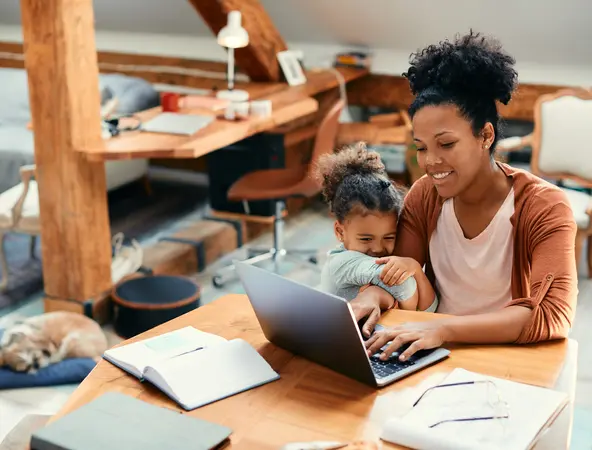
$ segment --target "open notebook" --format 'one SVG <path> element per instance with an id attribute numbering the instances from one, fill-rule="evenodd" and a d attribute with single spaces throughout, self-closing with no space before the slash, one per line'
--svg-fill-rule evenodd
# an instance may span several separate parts
<path id="1" fill-rule="evenodd" d="M 426 389 L 422 389 L 414 400 L 420 401 L 401 417 L 393 417 L 385 423 L 381 438 L 387 441 L 415 449 L 446 450 L 466 450 L 470 449 L 491 450 L 495 449 L 512 450 L 524 450 L 531 449 L 542 434 L 551 424 L 568 403 L 568 395 L 557 391 L 498 378 L 485 376 L 462 369 L 455 369 L 439 384 L 451 384 L 479 380 L 489 380 L 493 383 L 483 383 L 446 387 L 433 389 L 418 399 Z M 500 418 L 491 420 L 492 415 Z"/>
<path id="2" fill-rule="evenodd" d="M 186 327 L 159 336 L 107 350 L 103 358 L 140 379 L 150 382 L 185 409 L 190 410 L 278 379 L 278 375 L 261 355 L 249 344 L 241 339 L 228 340 L 216 335 L 203 332 L 192 327 Z"/>

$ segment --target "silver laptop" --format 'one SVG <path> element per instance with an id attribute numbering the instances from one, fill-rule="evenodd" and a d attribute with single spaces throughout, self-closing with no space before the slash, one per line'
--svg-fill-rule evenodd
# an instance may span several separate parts
<path id="1" fill-rule="evenodd" d="M 216 117 L 209 115 L 186 114 L 167 112 L 163 112 L 154 117 L 141 125 L 141 130 L 148 132 L 174 134 L 187 135 L 191 135 L 208 126 L 215 120 Z"/>
<path id="2" fill-rule="evenodd" d="M 381 361 L 377 355 L 368 356 L 360 329 L 349 303 L 344 299 L 301 284 L 255 266 L 236 261 L 235 267 L 265 336 L 267 340 L 280 347 L 363 383 L 379 387 L 384 386 L 422 369 L 447 357 L 451 352 L 444 348 L 439 348 L 419 351 L 408 360 L 403 362 L 398 359 L 399 351 L 395 352 L 388 361 Z"/>

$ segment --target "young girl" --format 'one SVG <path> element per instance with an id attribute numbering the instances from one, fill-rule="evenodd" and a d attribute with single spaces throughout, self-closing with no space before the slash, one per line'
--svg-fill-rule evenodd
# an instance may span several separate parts
<path id="1" fill-rule="evenodd" d="M 373 284 L 385 289 L 397 300 L 401 309 L 435 311 L 437 306 L 434 290 L 417 262 L 410 258 L 391 257 L 394 251 L 398 219 L 403 205 L 403 193 L 389 181 L 385 168 L 377 152 L 367 150 L 363 142 L 322 158 L 317 169 L 323 185 L 323 195 L 336 219 L 334 226 L 335 235 L 341 244 L 329 253 L 321 275 L 321 289 L 349 300 L 354 299 L 362 286 Z"/>

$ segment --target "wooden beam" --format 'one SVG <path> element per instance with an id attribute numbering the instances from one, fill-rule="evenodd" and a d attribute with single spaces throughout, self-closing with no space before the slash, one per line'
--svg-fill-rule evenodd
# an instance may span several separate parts
<path id="1" fill-rule="evenodd" d="M 99 115 L 100 101 L 92 0 L 21 0 L 21 12 L 24 38 L 25 60 L 29 83 L 29 93 L 33 125 L 35 130 L 35 156 L 39 189 L 44 287 L 47 298 L 79 303 L 111 287 L 111 251 L 104 164 L 89 162 L 76 148 L 102 145 Z"/>
<path id="2" fill-rule="evenodd" d="M 235 51 L 235 58 L 238 66 L 254 81 L 280 81 L 281 73 L 277 57 L 278 52 L 287 50 L 286 44 L 259 0 L 189 0 L 190 4 L 194 7 L 215 35 L 227 24 L 227 16 L 230 11 L 237 10 L 242 13 L 242 25 L 247 31 L 249 35 L 249 45 Z"/>
<path id="3" fill-rule="evenodd" d="M 413 99 L 407 79 L 399 76 L 371 74 L 347 84 L 348 96 L 349 105 L 382 107 L 396 109 L 407 108 L 411 103 Z M 532 121 L 534 117 L 534 105 L 537 98 L 541 95 L 554 92 L 566 86 L 559 86 L 520 83 L 512 99 L 508 105 L 499 105 L 500 114 L 505 118 Z"/>
<path id="4" fill-rule="evenodd" d="M 410 140 L 410 130 L 405 126 L 383 126 L 378 124 L 365 122 L 353 122 L 340 124 L 336 141 L 337 146 L 349 145 L 361 141 L 365 142 L 370 145 L 388 144 L 395 145 L 407 145 Z"/>
<path id="5" fill-rule="evenodd" d="M 226 64 L 218 62 L 156 55 L 135 54 L 98 51 L 97 55 L 99 71 L 103 73 L 119 73 L 130 76 L 142 78 L 151 83 L 157 83 L 211 90 L 227 89 L 226 74 Z M 339 80 L 333 71 L 322 69 L 306 70 L 307 83 L 296 87 L 301 91 L 311 96 L 339 86 Z M 235 84 L 236 88 L 248 90 L 252 99 L 268 95 L 289 86 L 285 83 L 267 82 L 249 83 L 246 75 L 241 73 Z M 0 42 L 0 67 L 24 68 L 23 44 L 12 42 Z M 370 73 L 365 69 L 339 67 L 337 69 L 346 84 Z"/>

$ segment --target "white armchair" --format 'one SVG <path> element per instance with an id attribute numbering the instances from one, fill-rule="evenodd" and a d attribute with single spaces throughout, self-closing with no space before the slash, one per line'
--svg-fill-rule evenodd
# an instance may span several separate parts
<path id="1" fill-rule="evenodd" d="M 34 258 L 34 252 L 37 236 L 41 235 L 41 225 L 39 215 L 39 194 L 38 185 L 35 179 L 36 165 L 27 165 L 20 168 L 21 183 L 0 194 L 0 266 L 2 273 L 2 278 L 0 282 L 0 291 L 7 290 L 9 269 L 4 248 L 4 238 L 8 232 L 21 233 L 30 235 L 30 256 Z M 142 248 L 138 242 L 132 239 L 131 246 L 123 246 L 123 234 L 119 233 L 113 237 L 114 253 L 112 259 L 112 282 L 116 283 L 124 277 L 135 272 L 141 267 L 143 258 Z"/>
<path id="2" fill-rule="evenodd" d="M 575 246 L 577 262 L 579 266 L 585 241 L 588 240 L 587 258 L 588 276 L 592 278 L 592 196 L 585 192 L 585 188 L 592 189 L 592 146 L 589 140 L 588 127 L 592 126 L 592 90 L 575 89 L 561 89 L 554 93 L 540 96 L 535 104 L 534 115 L 534 131 L 531 135 L 520 138 L 510 138 L 500 141 L 498 148 L 501 152 L 517 150 L 527 145 L 532 145 L 531 172 L 540 177 L 560 181 L 571 205 L 578 228 Z M 583 188 L 579 189 L 568 188 L 568 186 Z"/>
<path id="3" fill-rule="evenodd" d="M 28 165 L 20 168 L 21 183 L 0 194 L 0 265 L 2 272 L 2 278 L 0 282 L 0 291 L 5 290 L 8 284 L 8 265 L 4 249 L 4 238 L 8 232 L 15 232 L 28 234 L 31 236 L 30 251 L 30 255 L 34 257 L 34 251 L 36 238 L 40 233 L 39 211 L 38 190 L 36 181 L 34 179 L 35 165 Z"/>

